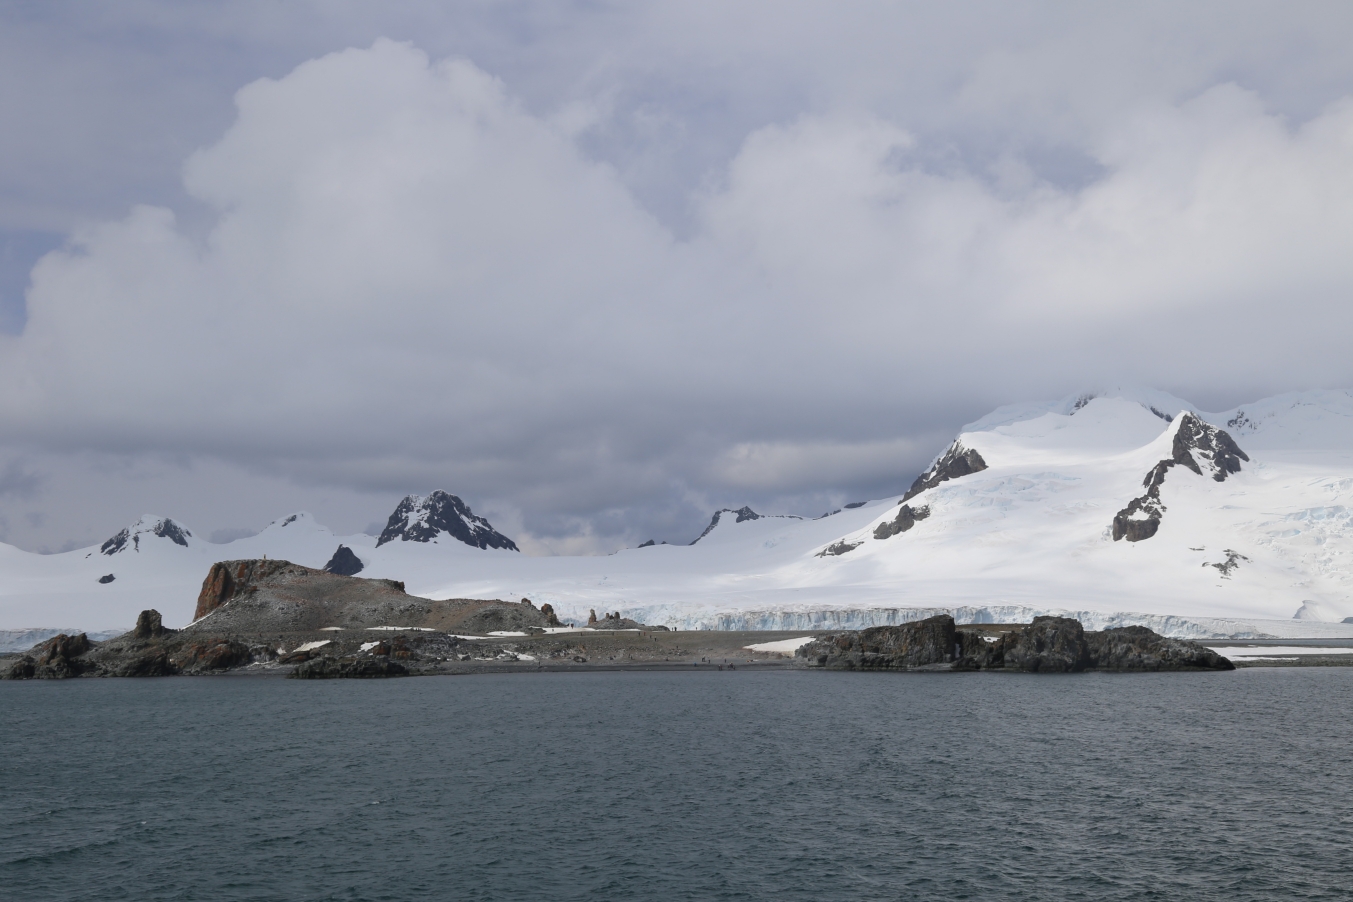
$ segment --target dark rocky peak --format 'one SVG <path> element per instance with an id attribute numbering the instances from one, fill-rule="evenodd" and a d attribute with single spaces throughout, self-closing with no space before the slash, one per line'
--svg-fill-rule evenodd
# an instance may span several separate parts
<path id="1" fill-rule="evenodd" d="M 128 549 L 139 552 L 141 536 L 153 536 L 168 539 L 179 546 L 188 547 L 188 539 L 192 533 L 169 518 L 158 518 L 147 515 L 130 527 L 125 528 L 102 544 L 99 551 L 107 556 L 120 553 Z"/>
<path id="2" fill-rule="evenodd" d="M 442 491 L 436 491 L 425 497 L 410 495 L 403 499 L 392 514 L 377 543 L 377 547 L 396 540 L 426 543 L 435 541 L 440 534 L 444 533 L 465 544 L 483 549 L 519 550 L 513 541 L 495 530 L 487 520 L 474 514 L 460 498 Z"/>
<path id="3" fill-rule="evenodd" d="M 976 450 L 965 448 L 960 441 L 956 440 L 951 447 L 934 462 L 929 469 L 917 477 L 901 500 L 906 501 L 917 495 L 946 481 L 959 478 L 987 469 L 988 465 Z"/>
<path id="4" fill-rule="evenodd" d="M 360 572 L 364 569 L 364 564 L 351 549 L 344 545 L 340 544 L 328 563 L 324 566 L 323 570 L 330 573 L 346 576 L 353 576 Z"/>
<path id="5" fill-rule="evenodd" d="M 1207 475 L 1219 482 L 1241 470 L 1241 461 L 1249 461 L 1248 455 L 1239 448 L 1229 434 L 1205 422 L 1186 410 L 1172 424 L 1171 456 L 1160 461 L 1149 470 L 1142 482 L 1146 492 L 1131 501 L 1115 515 L 1112 525 L 1112 540 L 1140 541 L 1155 536 L 1166 509 L 1159 492 L 1169 471 L 1176 466 L 1183 466 L 1199 475 Z"/>
<path id="6" fill-rule="evenodd" d="M 1241 472 L 1241 461 L 1249 462 L 1250 458 L 1235 442 L 1228 433 L 1205 422 L 1193 414 L 1187 412 L 1181 415 L 1172 446 L 1172 461 L 1187 467 L 1199 475 L 1209 475 L 1218 482 L 1224 481 L 1228 475 Z"/>

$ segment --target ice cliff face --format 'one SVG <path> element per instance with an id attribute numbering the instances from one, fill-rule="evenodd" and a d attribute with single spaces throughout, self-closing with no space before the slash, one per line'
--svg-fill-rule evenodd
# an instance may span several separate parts
<path id="1" fill-rule="evenodd" d="M 460 498 L 442 491 L 436 491 L 425 497 L 411 495 L 404 498 L 392 514 L 377 543 L 377 548 L 395 540 L 425 543 L 437 541 L 438 537 L 444 534 L 467 545 L 483 549 L 519 550 L 513 541 L 495 530 L 487 520 L 474 514 Z"/>

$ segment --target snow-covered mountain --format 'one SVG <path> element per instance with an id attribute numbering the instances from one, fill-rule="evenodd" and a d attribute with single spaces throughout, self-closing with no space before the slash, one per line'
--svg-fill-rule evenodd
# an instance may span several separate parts
<path id="1" fill-rule="evenodd" d="M 434 597 L 527 597 L 552 604 L 563 619 L 585 619 L 588 609 L 620 610 L 626 617 L 681 627 L 805 628 L 897 622 L 944 609 L 966 620 L 1017 620 L 1048 611 L 1071 611 L 1094 626 L 1139 622 L 1176 634 L 1353 635 L 1353 626 L 1337 623 L 1353 614 L 1353 392 L 1329 391 L 1284 395 L 1214 414 L 1162 392 L 1119 390 L 1081 393 L 1056 402 L 1003 407 L 965 428 L 919 477 L 899 473 L 900 495 L 856 505 L 815 520 L 760 515 L 749 508 L 721 510 L 692 546 L 655 545 L 602 557 L 529 558 L 455 497 L 441 492 L 402 500 L 381 537 L 334 535 L 305 513 L 283 518 L 254 537 L 212 546 L 171 520 L 148 516 L 101 546 L 47 557 L 0 545 L 0 628 L 52 626 L 98 629 L 129 625 L 142 607 L 157 607 L 171 626 L 188 622 L 202 577 L 214 560 L 269 556 L 316 567 L 360 565 L 361 576 L 403 579 L 411 593 Z"/>

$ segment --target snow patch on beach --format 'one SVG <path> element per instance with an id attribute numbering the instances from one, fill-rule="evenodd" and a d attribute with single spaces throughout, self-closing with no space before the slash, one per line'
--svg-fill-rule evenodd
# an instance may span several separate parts
<path id="1" fill-rule="evenodd" d="M 797 649 L 813 641 L 813 637 L 794 638 L 743 646 L 747 650 L 758 652 L 771 653 L 792 656 Z"/>

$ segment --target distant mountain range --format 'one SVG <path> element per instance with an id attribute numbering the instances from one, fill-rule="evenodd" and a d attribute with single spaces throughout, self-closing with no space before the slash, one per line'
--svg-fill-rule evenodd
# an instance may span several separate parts
<path id="1" fill-rule="evenodd" d="M 1353 635 L 1343 618 L 1353 615 L 1353 392 L 1327 391 L 1288 394 L 1214 414 L 1162 392 L 1119 389 L 1079 393 L 1056 402 L 1003 407 L 965 428 L 934 462 L 898 496 L 852 505 L 817 519 L 761 515 L 748 507 L 720 510 L 693 545 L 649 545 L 601 557 L 531 558 L 456 496 L 440 491 L 401 500 L 380 536 L 337 536 L 302 512 L 280 519 L 255 536 L 213 546 L 169 518 L 146 516 L 96 547 L 43 556 L 0 544 L 0 629 L 129 627 L 142 607 L 157 607 L 170 626 L 188 623 L 203 576 L 216 560 L 263 557 L 406 582 L 409 592 L 430 597 L 529 598 L 551 603 L 562 618 L 585 619 L 588 609 L 616 611 L 637 620 L 686 628 L 812 628 L 898 622 L 945 609 L 966 620 L 1019 620 L 1041 612 L 1070 611 L 1093 627 L 1136 622 L 1173 634 Z"/>

